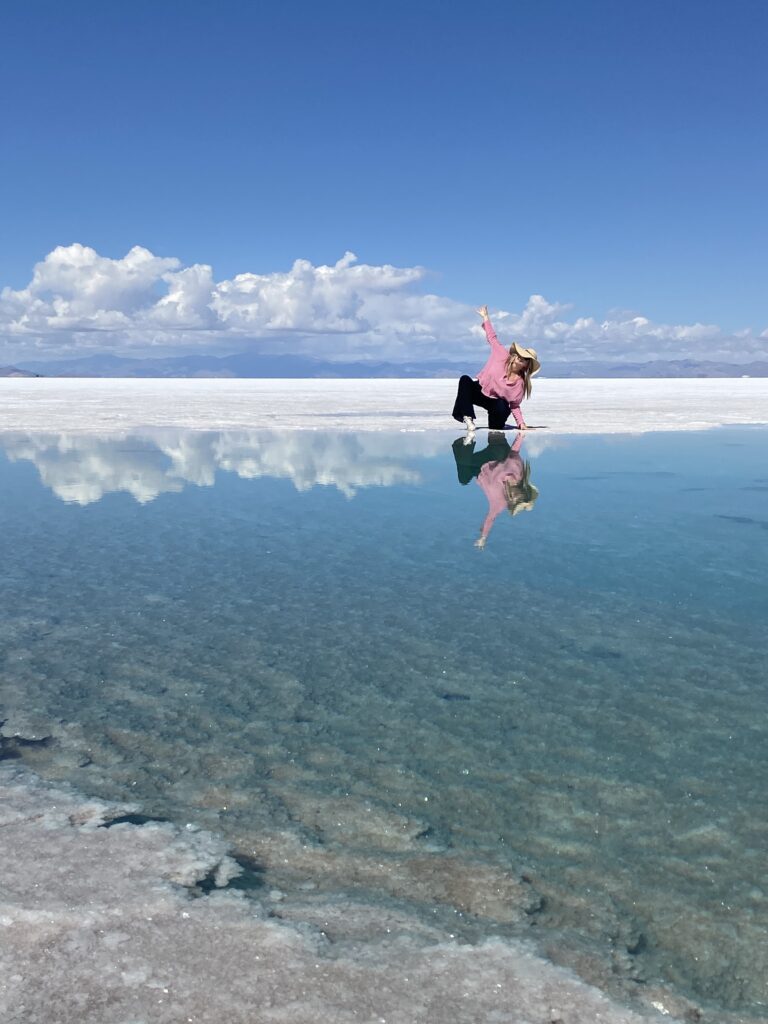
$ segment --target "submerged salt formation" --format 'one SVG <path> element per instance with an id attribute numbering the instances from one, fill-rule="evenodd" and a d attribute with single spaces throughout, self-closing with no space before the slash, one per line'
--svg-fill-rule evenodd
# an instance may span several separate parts
<path id="1" fill-rule="evenodd" d="M 4 866 L 0 903 L 0 1014 L 10 1024 L 104 1024 L 105 1020 L 231 1024 L 346 1022 L 537 1024 L 639 1024 L 687 1008 L 670 996 L 651 993 L 648 1014 L 622 1008 L 569 973 L 548 963 L 521 944 L 491 940 L 475 947 L 439 941 L 439 934 L 400 910 L 326 898 L 292 921 L 290 911 L 280 916 L 281 894 L 275 892 L 259 903 L 223 888 L 240 870 L 213 835 L 160 823 L 107 825 L 131 809 L 45 785 L 28 770 L 5 766 L 0 769 L 0 857 Z M 338 944 L 331 939 L 342 917 L 347 940 Z M 367 939 L 357 943 L 348 937 L 355 928 Z M 194 898 L 207 879 L 211 894 Z"/>
<path id="2" fill-rule="evenodd" d="M 391 902 L 436 925 L 436 939 L 532 936 L 548 957 L 621 998 L 645 998 L 660 977 L 717 1004 L 759 1006 L 766 985 L 763 894 L 743 890 L 739 847 L 758 849 L 760 822 L 740 810 L 739 778 L 753 770 L 748 746 L 733 749 L 729 763 L 733 805 L 718 825 L 700 826 L 714 780 L 688 766 L 680 779 L 691 796 L 683 806 L 667 784 L 681 734 L 710 736 L 714 719 L 742 732 L 749 725 L 736 688 L 751 670 L 742 650 L 727 648 L 730 672 L 722 691 L 689 708 L 671 674 L 639 694 L 609 685 L 611 660 L 599 659 L 593 680 L 573 684 L 572 701 L 556 688 L 556 671 L 584 672 L 579 653 L 539 663 L 541 689 L 521 672 L 507 687 L 470 660 L 465 678 L 453 680 L 468 701 L 444 701 L 442 672 L 429 684 L 422 677 L 431 662 L 430 649 L 401 631 L 398 658 L 389 674 L 355 682 L 356 665 L 336 656 L 329 679 L 321 677 L 321 651 L 306 640 L 316 671 L 300 679 L 222 617 L 197 621 L 201 648 L 190 680 L 186 634 L 177 627 L 173 643 L 165 638 L 170 604 L 152 602 L 146 637 L 96 650 L 97 663 L 69 658 L 62 686 L 54 662 L 60 651 L 87 634 L 66 624 L 6 621 L 5 647 L 17 684 L 4 680 L 5 721 L 0 729 L 8 754 L 110 800 L 140 799 L 148 813 L 197 823 L 221 833 L 243 859 L 258 869 L 263 889 L 284 892 L 279 911 L 286 919 L 323 925 L 327 903 L 335 906 L 333 937 L 338 945 L 362 937 L 361 917 L 339 913 L 346 900 Z M 626 761 L 627 776 L 601 777 L 585 741 L 598 705 L 602 720 L 623 725 L 610 742 L 615 764 Z M 705 640 L 648 620 L 643 629 L 671 670 L 665 647 Z M 511 744 L 526 771 L 513 773 L 502 757 Z M 222 641 L 238 655 L 222 667 L 218 654 Z M 589 636 L 591 609 L 573 636 Z M 354 622 L 345 616 L 339 643 L 350 637 Z M 567 613 L 549 598 L 550 611 L 561 624 Z M 612 643 L 629 652 L 630 642 L 615 631 Z M 498 732 L 488 729 L 489 711 L 500 717 Z M 636 755 L 636 733 L 646 738 L 641 759 Z M 332 643 L 335 634 L 326 628 L 321 642 Z M 419 724 L 407 732 L 397 727 L 404 721 Z M 675 822 L 660 836 L 658 823 Z M 281 615 L 292 606 L 283 594 Z M 47 707 L 48 716 L 24 710 Z M 202 700 L 203 685 L 216 699 Z"/>

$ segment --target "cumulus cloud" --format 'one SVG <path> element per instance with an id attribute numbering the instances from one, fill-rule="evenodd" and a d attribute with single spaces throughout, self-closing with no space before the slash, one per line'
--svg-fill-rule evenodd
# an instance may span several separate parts
<path id="1" fill-rule="evenodd" d="M 359 264 L 351 252 L 331 266 L 316 266 L 305 260 L 296 260 L 289 270 L 265 274 L 245 273 L 217 282 L 209 265 L 182 266 L 176 258 L 160 258 L 138 245 L 120 260 L 103 257 L 91 248 L 76 244 L 54 249 L 35 267 L 30 283 L 21 290 L 6 288 L 0 293 L 0 335 L 7 348 L 23 354 L 110 351 L 137 354 L 162 351 L 241 351 L 253 345 L 263 351 L 307 352 L 329 358 L 350 355 L 379 358 L 401 347 L 411 359 L 414 354 L 404 343 L 434 347 L 438 337 L 456 338 L 466 333 L 472 322 L 470 309 L 449 299 L 415 294 L 409 290 L 424 277 L 424 269 Z"/>
<path id="2" fill-rule="evenodd" d="M 548 302 L 542 295 L 532 295 L 520 315 L 501 311 L 496 319 L 499 332 L 513 336 L 521 336 L 532 344 L 538 343 L 543 355 L 551 359 L 588 360 L 621 359 L 634 362 L 642 362 L 659 358 L 687 358 L 713 360 L 736 360 L 740 362 L 768 358 L 766 335 L 748 331 L 729 334 L 716 325 L 701 324 L 673 325 L 653 322 L 646 317 L 631 314 L 599 320 L 593 317 L 566 318 L 568 306 Z"/>
<path id="3" fill-rule="evenodd" d="M 428 359 L 458 360 L 477 355 L 483 339 L 473 310 L 460 302 L 422 290 L 427 275 L 424 268 L 361 264 L 349 251 L 333 265 L 316 265 L 298 258 L 289 270 L 242 274 L 216 282 L 212 268 L 204 263 L 185 267 L 175 257 L 160 257 L 137 245 L 121 258 L 104 257 L 88 246 L 77 244 L 57 247 L 36 265 L 27 287 L 0 291 L 0 341 L 7 360 L 107 352 L 131 356 L 202 351 L 219 354 L 247 351 L 314 355 L 322 358 L 405 361 Z M 516 338 L 539 349 L 544 360 L 605 359 L 643 361 L 659 358 L 734 359 L 741 362 L 768 357 L 768 330 L 730 334 L 715 325 L 655 323 L 639 314 L 616 314 L 605 319 L 569 316 L 569 307 L 533 294 L 521 311 L 495 310 L 495 317 L 502 340 Z"/>

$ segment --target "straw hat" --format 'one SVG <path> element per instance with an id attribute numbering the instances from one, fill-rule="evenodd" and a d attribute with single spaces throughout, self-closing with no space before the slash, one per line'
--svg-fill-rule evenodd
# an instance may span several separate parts
<path id="1" fill-rule="evenodd" d="M 536 352 L 533 348 L 527 348 L 514 341 L 510 347 L 510 354 L 514 351 L 517 355 L 530 361 L 531 366 L 530 377 L 539 372 L 541 367 Z"/>

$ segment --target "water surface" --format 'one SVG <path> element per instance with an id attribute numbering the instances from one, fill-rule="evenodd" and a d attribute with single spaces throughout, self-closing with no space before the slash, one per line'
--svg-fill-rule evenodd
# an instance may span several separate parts
<path id="1" fill-rule="evenodd" d="M 0 435 L 0 520 L 3 554 L 1 711 L 4 752 L 95 795 L 140 801 L 143 812 L 212 828 L 228 836 L 249 869 L 243 881 L 255 899 L 278 893 L 284 914 L 310 913 L 312 893 L 351 893 L 382 906 L 395 903 L 464 940 L 493 934 L 526 936 L 557 961 L 626 999 L 659 982 L 716 1013 L 718 1006 L 759 1018 L 768 999 L 768 921 L 766 791 L 765 641 L 768 511 L 763 429 L 602 439 L 528 437 L 517 456 L 506 438 L 479 437 L 473 449 L 444 434 L 187 433 L 168 429 L 118 438 L 30 434 Z M 500 494 L 503 507 L 489 527 L 486 513 Z M 366 935 L 337 935 L 338 942 L 365 941 Z"/>

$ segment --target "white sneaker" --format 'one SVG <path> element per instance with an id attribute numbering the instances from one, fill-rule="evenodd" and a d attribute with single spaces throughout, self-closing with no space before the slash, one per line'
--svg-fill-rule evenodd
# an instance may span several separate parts
<path id="1" fill-rule="evenodd" d="M 466 428 L 469 433 L 474 434 L 475 430 L 475 422 L 470 416 L 466 416 L 463 418 L 463 422 Z"/>

